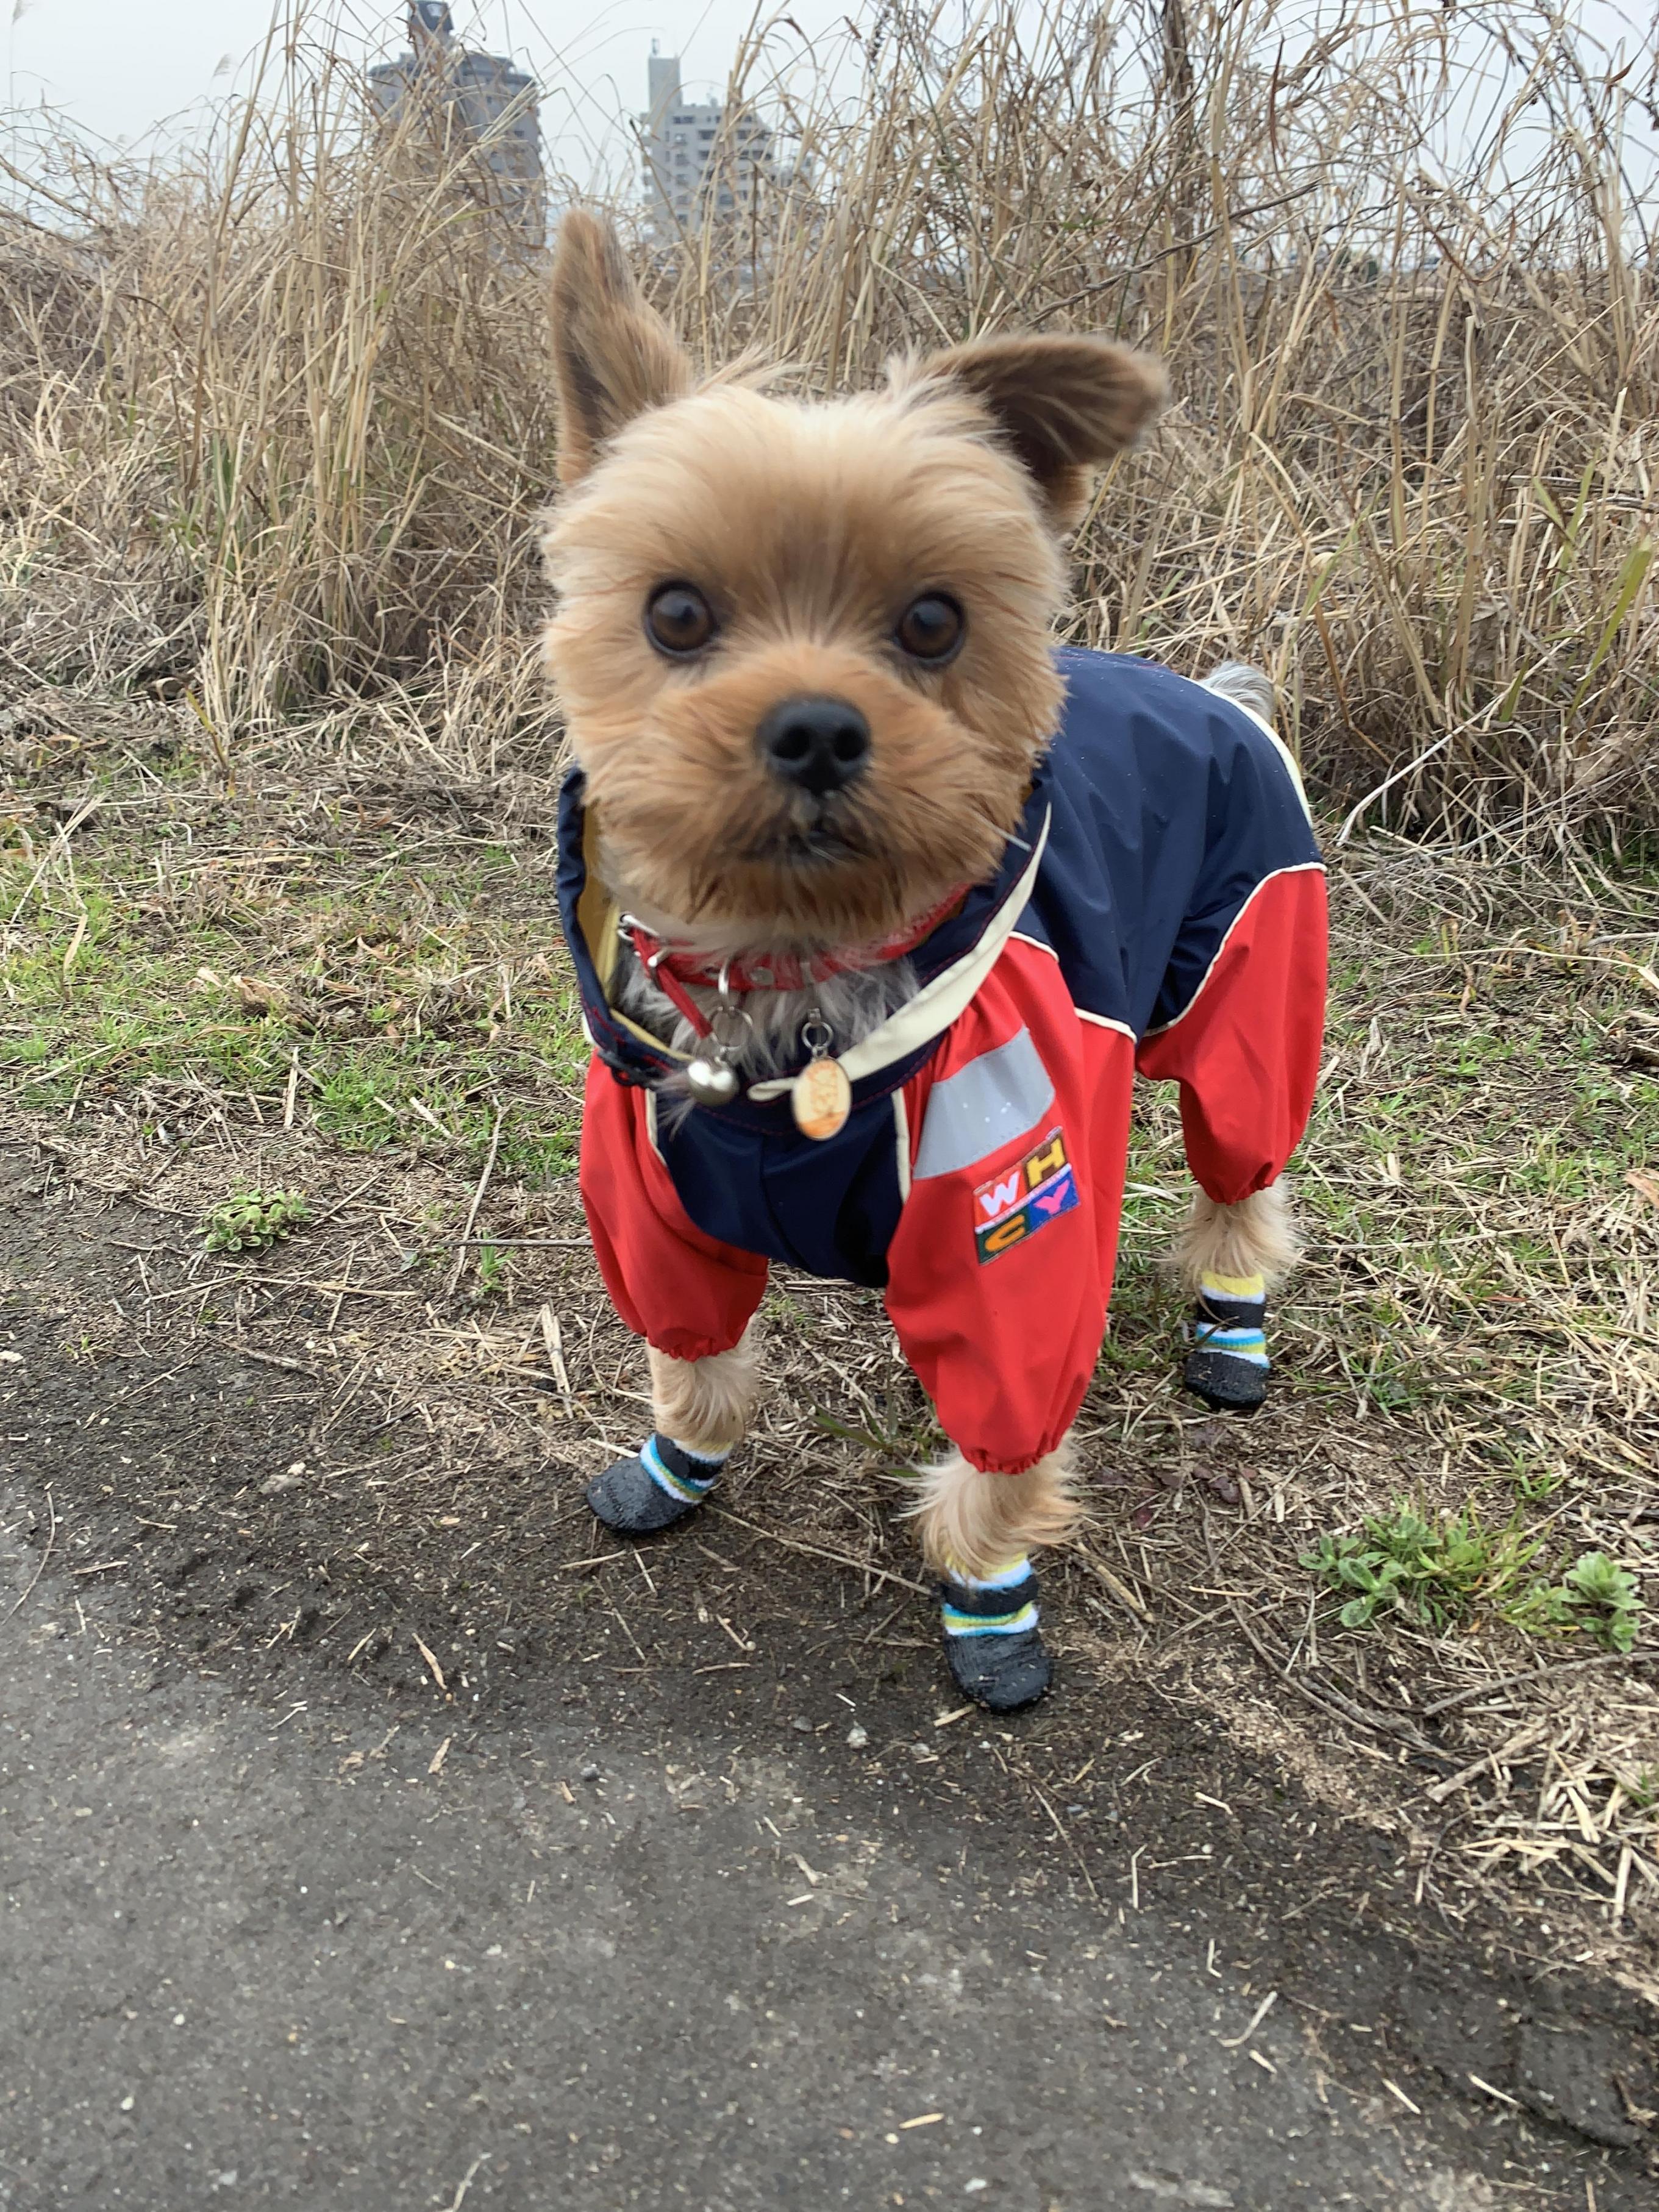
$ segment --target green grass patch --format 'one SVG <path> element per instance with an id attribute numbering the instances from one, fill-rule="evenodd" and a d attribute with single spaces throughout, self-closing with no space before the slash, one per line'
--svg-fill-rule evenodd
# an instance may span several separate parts
<path id="1" fill-rule="evenodd" d="M 395 1145 L 452 1154 L 465 1173 L 480 1167 L 499 1104 L 507 1109 L 497 1161 L 501 1172 L 536 1188 L 570 1173 L 577 1153 L 577 1105 L 586 1055 L 574 988 L 541 912 L 522 913 L 517 872 L 495 848 L 443 870 L 319 854 L 272 884 L 257 865 L 262 848 L 203 862 L 184 880 L 176 838 L 146 876 L 123 850 L 79 853 L 73 875 L 33 855 L 0 854 L 0 916 L 16 913 L 0 976 L 0 1083 L 16 1105 L 48 1111 L 81 1098 L 160 1099 L 168 1085 L 203 1086 L 266 1118 L 293 1108 L 342 1151 L 372 1153 Z"/>
<path id="2" fill-rule="evenodd" d="M 1556 1581 L 1534 1571 L 1544 1541 L 1522 1527 L 1518 1515 L 1495 1527 L 1486 1524 L 1474 1502 L 1432 1517 L 1409 1501 L 1401 1501 L 1389 1512 L 1366 1516 L 1359 1531 L 1322 1535 L 1300 1563 L 1341 1601 L 1336 1618 L 1345 1629 L 1364 1630 L 1392 1615 L 1443 1632 L 1466 1626 L 1480 1609 L 1530 1632 L 1583 1632 L 1612 1650 L 1628 1651 L 1637 1640 L 1644 1604 L 1633 1576 L 1598 1552 L 1583 1554 Z"/>

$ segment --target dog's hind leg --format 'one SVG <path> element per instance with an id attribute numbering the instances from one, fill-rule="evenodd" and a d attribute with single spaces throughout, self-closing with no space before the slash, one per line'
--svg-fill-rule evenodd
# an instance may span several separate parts
<path id="1" fill-rule="evenodd" d="M 1265 1399 L 1270 1363 L 1264 1329 L 1267 1288 L 1288 1273 L 1300 1249 L 1282 1181 L 1256 1192 L 1235 1205 L 1223 1205 L 1199 1191 L 1176 1246 L 1176 1263 L 1194 1304 L 1183 1377 L 1186 1386 L 1217 1411 L 1253 1412 Z"/>
<path id="2" fill-rule="evenodd" d="M 911 1514 L 917 1522 L 924 1557 L 940 1578 L 939 1590 L 947 1654 L 954 1680 L 963 1692 L 994 1711 L 1012 1711 L 1036 1701 L 1050 1685 L 1051 1664 L 1039 1631 L 1036 1577 L 1029 1555 L 1036 1546 L 1062 1542 L 1074 1534 L 1079 1516 L 1070 1483 L 1068 1449 L 1064 1444 L 1020 1474 L 982 1472 L 958 1452 L 923 1472 L 921 1494 Z"/>
<path id="3" fill-rule="evenodd" d="M 1200 1188 L 1176 1242 L 1175 1261 L 1193 1302 L 1184 1383 L 1214 1409 L 1251 1413 L 1266 1399 L 1269 1366 L 1265 1328 L 1267 1289 L 1293 1267 L 1299 1249 L 1280 1175 L 1306 1127 L 1320 1065 L 1326 983 L 1326 908 L 1323 880 L 1296 764 L 1275 733 L 1275 690 L 1265 672 L 1227 662 L 1204 678 L 1204 687 L 1241 708 L 1269 739 L 1240 748 L 1250 768 L 1233 777 L 1226 817 L 1212 833 L 1213 867 L 1255 887 L 1218 926 L 1212 898 L 1185 922 L 1185 980 L 1175 988 L 1180 1012 L 1144 1038 L 1136 1062 L 1143 1075 L 1182 1084 L 1182 1121 L 1188 1164 Z"/>
<path id="4" fill-rule="evenodd" d="M 613 1464 L 588 1486 L 585 1495 L 597 1517 L 619 1533 L 635 1534 L 658 1531 L 684 1517 L 708 1495 L 730 1452 L 745 1434 L 758 1395 L 759 1376 L 750 1339 L 748 1334 L 734 1349 L 693 1362 L 678 1360 L 653 1347 L 649 1352 L 654 1430 L 638 1453 Z"/>

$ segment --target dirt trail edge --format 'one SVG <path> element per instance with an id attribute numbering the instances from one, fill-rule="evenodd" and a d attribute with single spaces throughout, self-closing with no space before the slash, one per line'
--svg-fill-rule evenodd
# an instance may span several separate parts
<path id="1" fill-rule="evenodd" d="M 258 1516 L 319 1452 L 319 1400 L 302 1369 L 261 1366 L 200 1330 L 136 1357 L 77 1336 L 131 1217 L 46 1199 L 10 1180 L 0 1258 L 0 2204 L 10 2209 L 325 2202 L 352 2207 L 807 2207 L 974 2202 L 1027 2212 L 1156 2206 L 1484 2208 L 1515 2202 L 1626 2212 L 1650 2203 L 1647 2021 L 1624 1992 L 1504 1966 L 1491 1948 L 1364 1922 L 1364 1842 L 1331 1838 L 1277 1776 L 1274 1816 L 1239 1836 L 1224 1885 L 1148 1799 L 1085 1853 L 1066 1823 L 1083 1810 L 1022 1786 L 1021 1733 L 946 1714 L 915 1669 L 902 1680 L 826 1659 L 847 1643 L 811 1632 L 816 1570 L 767 1557 L 793 1601 L 744 1631 L 697 1596 L 645 1645 L 563 1595 L 607 1573 L 644 1577 L 654 1600 L 694 1572 L 728 1592 L 732 1532 L 575 1577 L 547 1571 L 538 1605 L 486 1656 L 463 1594 L 405 1617 L 367 1676 L 330 1636 L 332 1582 L 295 1540 L 284 1587 Z M 1125 1686 L 1133 1747 L 1101 1747 L 1114 1768 L 1157 1760 L 1218 1803 L 1263 1781 Z M 197 1522 L 134 1510 L 128 1468 L 157 1452 L 199 1483 Z M 368 1413 L 325 1439 L 335 1471 L 378 1462 Z M 239 1608 L 270 1614 L 268 1638 L 218 1634 Z M 541 1509 L 550 1528 L 570 1502 L 551 1482 Z"/>

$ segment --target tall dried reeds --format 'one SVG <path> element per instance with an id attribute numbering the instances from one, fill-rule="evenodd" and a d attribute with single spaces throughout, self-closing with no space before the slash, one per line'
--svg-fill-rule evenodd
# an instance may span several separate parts
<path id="1" fill-rule="evenodd" d="M 789 152 L 737 215 L 682 237 L 636 237 L 647 287 L 708 360 L 752 344 L 794 364 L 810 390 L 872 380 L 890 351 L 1005 325 L 1108 328 L 1166 355 L 1178 399 L 1152 446 L 1114 471 L 1080 536 L 1070 635 L 1197 667 L 1224 652 L 1273 669 L 1308 768 L 1341 803 L 1395 823 L 1659 823 L 1659 678 L 1650 581 L 1659 370 L 1659 300 L 1643 193 L 1653 179 L 1650 94 L 1552 8 L 1316 0 L 1293 31 L 1270 1 L 1125 0 L 1109 8 L 991 0 L 971 14 L 886 3 L 861 17 L 847 52 L 804 66 L 787 27 L 757 34 L 737 60 L 727 114 L 750 100 L 780 124 Z M 554 477 L 537 270 L 502 252 L 459 162 L 367 127 L 356 73 L 295 31 L 211 145 L 139 177 L 44 152 L 0 233 L 0 649 L 36 674 L 189 688 L 219 744 L 387 687 L 439 702 L 448 744 L 492 744 L 536 719 L 526 646 L 538 598 L 528 526 Z"/>
<path id="2" fill-rule="evenodd" d="M 80 160 L 59 140 L 17 185 L 30 195 L 28 210 L 0 216 L 0 649 L 36 676 L 184 686 L 220 744 L 330 701 L 400 683 L 475 692 L 487 669 L 485 716 L 531 710 L 535 694 L 519 675 L 533 509 L 552 477 L 538 262 L 514 250 L 484 190 L 476 148 L 444 143 L 416 102 L 390 126 L 374 116 L 360 69 L 306 41 L 298 27 L 267 52 L 257 96 L 228 112 L 209 142 L 140 174 Z"/>

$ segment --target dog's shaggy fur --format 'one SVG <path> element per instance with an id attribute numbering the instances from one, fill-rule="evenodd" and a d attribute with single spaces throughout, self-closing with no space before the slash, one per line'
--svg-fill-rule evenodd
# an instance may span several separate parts
<path id="1" fill-rule="evenodd" d="M 1174 1256 L 1180 1277 L 1188 1291 L 1196 1296 L 1204 1273 L 1237 1278 L 1261 1275 L 1271 1284 L 1283 1279 L 1294 1266 L 1301 1250 L 1283 1181 L 1231 1206 L 1220 1205 L 1200 1191 L 1194 1194 L 1191 1212 L 1176 1240 Z"/>
<path id="2" fill-rule="evenodd" d="M 1066 1443 L 1020 1475 L 981 1472 L 957 1452 L 922 1470 L 919 1496 L 909 1514 L 917 1522 L 924 1558 L 937 1572 L 985 1577 L 994 1574 L 1012 1559 L 1036 1547 L 1066 1541 L 1076 1534 L 1082 1516 L 1072 1488 L 1070 1447 Z"/>
<path id="3" fill-rule="evenodd" d="M 545 643 L 599 835 L 599 869 L 616 901 L 653 932 L 708 956 L 810 952 L 880 940 L 993 870 L 1018 829 L 1034 763 L 1054 729 L 1062 696 L 1049 639 L 1066 582 L 1059 535 L 1081 514 L 1093 474 L 1146 427 L 1165 397 L 1163 371 L 1149 358 L 1089 336 L 1000 337 L 893 364 L 884 390 L 817 402 L 783 397 L 749 367 L 698 381 L 682 348 L 640 295 L 611 232 L 580 211 L 563 221 L 551 293 L 564 492 L 544 540 L 560 605 Z M 957 1455 L 925 1474 L 916 1513 L 926 1556 L 938 1568 L 985 1574 L 1033 1545 L 1064 1539 L 1078 1517 L 1060 1451 L 1020 1475 L 979 1473 Z M 803 695 L 827 696 L 860 709 L 874 736 L 866 773 L 817 799 L 768 772 L 755 733 L 770 708 Z M 744 1432 L 757 1385 L 748 1345 L 692 1366 L 653 1352 L 653 1405 L 659 1429 L 693 1449 L 724 1450 Z M 1200 1198 L 1180 1244 L 1182 1272 L 1278 1273 L 1294 1255 L 1280 1200 L 1268 1191 L 1230 1209 Z M 670 584 L 696 584 L 719 623 L 719 649 L 681 662 L 653 647 L 643 617 L 650 595 Z M 905 659 L 893 639 L 906 605 L 946 588 L 970 611 L 960 652 L 935 667 Z M 839 1036 L 876 1025 L 905 978 L 894 968 L 849 980 L 836 1009 Z M 798 1032 L 805 1002 L 783 993 L 757 1023 L 750 1072 Z M 622 986 L 636 1018 L 682 1043 L 681 1018 L 638 971 Z M 1255 672 L 1229 667 L 1215 684 L 1260 717 L 1271 717 L 1272 690 Z"/>
<path id="4" fill-rule="evenodd" d="M 742 1342 L 732 1350 L 695 1362 L 681 1361 L 652 1346 L 649 1352 L 653 1419 L 657 1430 L 694 1453 L 712 1455 L 728 1452 L 746 1433 L 759 1394 L 759 1375 L 750 1334 L 747 1331 Z"/>

